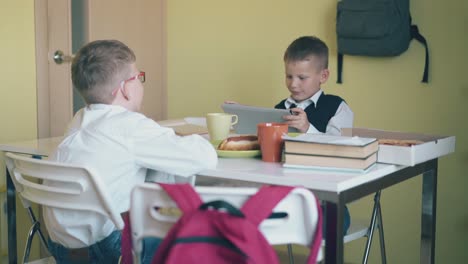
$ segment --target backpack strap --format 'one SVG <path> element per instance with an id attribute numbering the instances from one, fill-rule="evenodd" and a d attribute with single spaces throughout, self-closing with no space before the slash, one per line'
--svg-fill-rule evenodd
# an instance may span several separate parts
<path id="1" fill-rule="evenodd" d="M 342 84 L 342 76 L 343 60 L 343 55 L 342 53 L 338 53 L 337 56 L 337 83 Z"/>
<path id="2" fill-rule="evenodd" d="M 250 199 L 245 202 L 241 209 L 246 218 L 250 220 L 253 224 L 257 226 L 272 213 L 273 208 L 295 187 L 285 186 L 262 186 L 257 193 L 253 195 Z"/>
<path id="3" fill-rule="evenodd" d="M 131 235 L 131 228 L 128 214 L 127 214 L 123 217 L 124 225 L 124 229 L 122 230 L 121 245 L 121 263 L 124 264 L 132 264 L 133 262 L 132 248 Z"/>
<path id="4" fill-rule="evenodd" d="M 244 214 L 246 218 L 253 222 L 257 226 L 266 218 L 270 215 L 274 207 L 295 188 L 294 187 L 284 186 L 262 186 L 258 192 L 245 202 L 241 210 Z M 314 196 L 317 206 L 318 217 L 317 221 L 316 230 L 314 234 L 314 237 L 310 246 L 310 252 L 307 263 L 309 264 L 316 263 L 318 254 L 320 250 L 322 241 L 322 228 L 323 218 L 319 200 Z"/>
<path id="5" fill-rule="evenodd" d="M 225 210 L 227 212 L 231 215 L 237 216 L 240 217 L 244 217 L 243 213 L 237 208 L 228 202 L 223 200 L 215 200 L 213 201 L 204 203 L 198 208 L 201 210 L 206 210 L 210 208 L 213 208 L 219 211 L 221 209 Z"/>
<path id="6" fill-rule="evenodd" d="M 198 209 L 203 202 L 198 194 L 193 188 L 190 184 L 168 184 L 158 183 L 170 197 L 175 201 L 178 206 L 184 213 L 189 212 L 194 210 L 198 210 Z"/>
<path id="7" fill-rule="evenodd" d="M 411 38 L 416 40 L 425 46 L 425 64 L 422 81 L 424 83 L 428 83 L 428 78 L 429 62 L 429 58 L 428 45 L 426 39 L 421 35 L 417 26 L 415 25 L 411 25 L 410 30 Z"/>
<path id="8" fill-rule="evenodd" d="M 175 201 L 180 209 L 184 212 L 188 212 L 193 210 L 197 210 L 202 203 L 200 196 L 198 195 L 190 184 L 162 184 L 158 184 L 163 188 L 166 193 Z M 129 264 L 133 263 L 132 245 L 131 234 L 131 228 L 129 216 L 128 214 L 123 217 L 124 225 L 124 229 L 122 230 L 121 247 L 121 264 Z"/>

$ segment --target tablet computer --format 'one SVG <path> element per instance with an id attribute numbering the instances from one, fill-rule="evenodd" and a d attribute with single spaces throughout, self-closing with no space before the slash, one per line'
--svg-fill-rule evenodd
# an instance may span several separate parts
<path id="1" fill-rule="evenodd" d="M 286 109 L 280 109 L 259 107 L 242 105 L 238 104 L 223 104 L 221 107 L 225 113 L 234 114 L 238 116 L 238 122 L 233 126 L 236 133 L 241 134 L 257 134 L 257 124 L 267 122 L 275 122 L 284 123 L 283 115 L 290 115 L 290 111 Z M 298 130 L 290 127 L 288 132 L 298 132 Z"/>

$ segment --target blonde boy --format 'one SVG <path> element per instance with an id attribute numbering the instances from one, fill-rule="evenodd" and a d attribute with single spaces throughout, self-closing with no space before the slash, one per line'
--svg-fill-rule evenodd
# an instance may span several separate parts
<path id="1" fill-rule="evenodd" d="M 326 94 L 322 91 L 321 86 L 329 79 L 328 60 L 328 48 L 324 42 L 318 38 L 313 36 L 303 36 L 293 41 L 288 47 L 284 54 L 285 76 L 286 85 L 290 93 L 290 96 L 276 105 L 275 108 L 282 109 L 290 109 L 294 114 L 285 116 L 284 118 L 290 127 L 296 128 L 303 133 L 324 133 L 336 135 L 340 135 L 342 127 L 352 127 L 354 114 L 344 100 L 338 96 Z"/>
<path id="2" fill-rule="evenodd" d="M 346 103 L 341 97 L 333 95 L 325 95 L 320 86 L 327 81 L 329 76 L 328 63 L 328 48 L 324 42 L 318 38 L 313 36 L 303 36 L 293 41 L 286 50 L 284 56 L 286 83 L 290 96 L 279 103 L 274 107 L 280 109 L 291 109 L 293 115 L 288 115 L 283 117 L 288 125 L 296 128 L 303 133 L 323 133 L 337 135 L 341 135 L 341 128 L 346 127 L 352 127 L 354 114 Z M 350 216 L 348 208 L 345 206 L 344 224 L 343 228 L 345 235 L 350 225 Z"/>

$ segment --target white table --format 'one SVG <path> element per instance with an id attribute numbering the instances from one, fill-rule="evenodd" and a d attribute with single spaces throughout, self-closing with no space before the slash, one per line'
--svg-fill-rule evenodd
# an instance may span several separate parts
<path id="1" fill-rule="evenodd" d="M 267 163 L 257 159 L 220 159 L 216 169 L 201 172 L 198 176 L 204 176 L 261 183 L 281 185 L 303 186 L 313 191 L 319 199 L 326 201 L 326 214 L 327 221 L 325 243 L 325 257 L 326 263 L 343 263 L 343 226 L 344 206 L 348 203 L 416 176 L 423 174 L 422 202 L 421 223 L 421 240 L 420 263 L 434 263 L 435 242 L 437 173 L 438 162 L 437 158 L 411 167 L 383 164 L 378 164 L 369 171 L 363 174 L 300 169 L 284 168 L 278 163 Z"/>
<path id="2" fill-rule="evenodd" d="M 225 159 L 221 158 L 216 169 L 203 171 L 198 175 L 203 176 L 270 184 L 302 186 L 312 190 L 322 200 L 326 201 L 326 216 L 327 220 L 325 254 L 326 263 L 343 263 L 343 224 L 344 206 L 348 203 L 416 176 L 423 173 L 421 225 L 421 263 L 434 263 L 436 216 L 436 200 L 438 159 L 432 160 L 410 167 L 382 164 L 378 164 L 365 174 L 284 168 L 278 163 L 267 163 L 257 159 Z M 28 154 L 38 157 L 47 156 L 58 144 L 61 138 L 44 139 L 0 144 L 0 151 Z M 17 263 L 16 250 L 16 225 L 15 190 L 7 171 L 7 198 L 9 263 Z"/>

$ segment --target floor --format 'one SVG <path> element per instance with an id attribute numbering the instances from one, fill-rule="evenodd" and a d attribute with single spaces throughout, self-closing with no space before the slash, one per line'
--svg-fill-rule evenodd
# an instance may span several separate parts
<path id="1" fill-rule="evenodd" d="M 300 249 L 296 248 L 299 246 L 292 246 L 297 249 L 293 250 L 294 254 L 294 263 L 303 264 L 301 263 L 306 263 L 308 255 L 308 252 L 306 248 L 301 249 L 303 248 L 301 247 Z M 276 251 L 280 260 L 280 264 L 289 264 L 289 258 L 286 245 L 282 245 L 278 246 L 275 246 Z"/>

